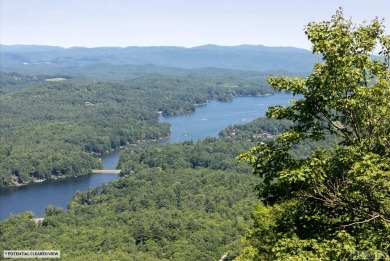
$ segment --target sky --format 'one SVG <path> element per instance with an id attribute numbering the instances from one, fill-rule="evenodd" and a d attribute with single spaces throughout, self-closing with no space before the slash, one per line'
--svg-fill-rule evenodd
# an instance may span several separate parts
<path id="1" fill-rule="evenodd" d="M 386 32 L 390 35 L 390 0 L 223 0 L 0 0 L 0 44 L 10 45 L 17 44 L 25 44 L 46 45 L 68 47 L 78 46 L 91 47 L 104 47 L 113 46 L 117 47 L 138 46 L 174 46 L 191 47 L 209 44 L 229 46 L 245 44 L 272 46 L 287 46 L 310 49 L 310 44 L 304 33 L 304 27 L 308 22 L 330 20 L 340 6 L 343 7 L 345 17 L 352 18 L 353 23 L 360 23 L 364 20 L 371 20 L 376 17 L 385 18 Z"/>

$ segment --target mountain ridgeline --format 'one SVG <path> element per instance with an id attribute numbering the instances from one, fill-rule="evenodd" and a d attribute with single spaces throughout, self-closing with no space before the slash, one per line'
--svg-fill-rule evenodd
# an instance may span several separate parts
<path id="1" fill-rule="evenodd" d="M 390 107 L 390 36 L 385 34 L 384 20 L 377 19 L 358 25 L 345 18 L 341 7 L 330 21 L 308 23 L 305 30 L 315 56 L 307 50 L 246 45 L 233 47 L 209 45 L 192 48 L 168 47 L 92 48 L 65 48 L 41 46 L 1 46 L 0 117 L 0 188 L 32 182 L 86 174 L 101 163 L 92 155 L 124 146 L 118 166 L 121 170 L 121 178 L 111 183 L 75 194 L 65 210 L 52 206 L 47 206 L 43 220 L 34 221 L 32 211 L 15 215 L 0 223 L 0 249 L 60 249 L 63 260 L 299 260 L 390 260 Z M 237 96 L 271 95 L 276 92 L 287 92 L 295 95 L 289 105 L 268 107 L 266 117 L 241 125 L 233 125 L 221 131 L 219 137 L 162 145 L 126 146 L 167 137 L 171 126 L 158 120 L 160 115 L 175 115 L 191 113 L 198 105 L 214 99 L 228 101 Z M 370 55 L 379 49 L 377 58 Z"/>
<path id="2" fill-rule="evenodd" d="M 227 69 L 269 72 L 277 72 L 306 73 L 310 71 L 314 63 L 321 58 L 307 50 L 289 47 L 268 47 L 260 45 L 222 46 L 212 45 L 208 45 L 190 48 L 176 47 L 128 47 L 124 48 L 116 47 L 87 48 L 81 47 L 64 48 L 60 47 L 44 46 L 16 45 L 12 46 L 0 45 L 1 58 L 3 71 L 35 72 L 39 69 L 68 68 L 83 67 L 99 64 L 108 64 L 121 65 L 125 64 L 138 65 L 153 65 L 159 67 L 171 67 L 188 69 L 197 68 L 205 68 L 210 67 Z"/>

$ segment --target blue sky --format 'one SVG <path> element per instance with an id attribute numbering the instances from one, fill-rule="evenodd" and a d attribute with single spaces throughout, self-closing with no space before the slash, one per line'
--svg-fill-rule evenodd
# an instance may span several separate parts
<path id="1" fill-rule="evenodd" d="M 260 44 L 268 46 L 291 46 L 310 49 L 310 44 L 305 35 L 303 29 L 308 22 L 315 21 L 329 20 L 338 8 L 342 5 L 346 17 L 351 17 L 354 22 L 359 23 L 365 19 L 370 20 L 376 16 L 386 19 L 387 33 L 390 31 L 390 13 L 390 0 L 228 0 L 86 0 L 0 0 L 0 44 L 28 44 L 51 45 L 67 47 L 78 46 L 94 47 L 107 46 L 177 46 L 190 47 L 208 44 L 228 45 L 253 44 Z"/>

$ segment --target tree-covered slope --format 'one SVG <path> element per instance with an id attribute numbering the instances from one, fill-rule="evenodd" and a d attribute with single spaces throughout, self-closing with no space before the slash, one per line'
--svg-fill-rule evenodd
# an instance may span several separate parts
<path id="1" fill-rule="evenodd" d="M 68 206 L 68 211 L 48 206 L 42 224 L 36 225 L 31 219 L 33 215 L 29 213 L 16 215 L 0 223 L 0 250 L 13 248 L 28 249 L 61 249 L 61 258 L 67 260 L 215 260 L 227 253 L 228 261 L 239 255 L 241 247 L 241 241 L 250 218 L 250 211 L 257 203 L 253 187 L 259 180 L 251 174 L 248 164 L 237 164 L 236 157 L 262 139 L 252 141 L 225 137 L 223 138 L 209 138 L 195 143 L 191 141 L 166 145 L 129 147 L 123 151 L 120 164 L 125 177 L 111 183 L 83 193 L 77 193 Z M 237 126 L 237 136 L 242 132 L 255 134 L 274 124 L 280 126 L 274 121 L 266 119 L 252 124 L 250 128 Z"/>
<path id="2" fill-rule="evenodd" d="M 251 171 L 243 164 L 238 164 L 234 158 L 255 143 L 248 141 L 238 141 L 228 138 L 206 138 L 206 139 L 195 143 L 191 141 L 169 144 L 162 146 L 149 145 L 138 148 L 128 148 L 123 151 L 119 164 L 123 174 L 130 174 L 146 168 L 158 168 L 164 170 L 188 168 L 196 169 L 197 168 L 207 168 L 215 170 L 225 170 L 234 171 L 242 173 L 247 173 Z"/>
<path id="3" fill-rule="evenodd" d="M 253 186 L 261 181 L 256 176 L 250 175 L 250 166 L 237 163 L 236 157 L 258 142 L 269 140 L 255 135 L 274 128 L 276 134 L 290 126 L 290 122 L 262 118 L 243 125 L 236 125 L 226 129 L 235 129 L 236 137 L 209 138 L 196 142 L 189 141 L 167 145 L 130 147 L 123 151 L 120 164 L 124 177 L 114 182 L 83 193 L 77 193 L 68 206 L 68 211 L 48 206 L 43 223 L 36 225 L 31 219 L 33 215 L 29 213 L 16 215 L 0 223 L 0 250 L 12 247 L 23 249 L 56 249 L 61 251 L 61 259 L 69 260 L 217 260 L 227 253 L 227 260 L 231 260 L 238 256 L 241 250 L 242 238 L 250 221 L 251 211 L 258 202 Z"/>
<path id="4" fill-rule="evenodd" d="M 47 249 L 61 250 L 61 260 L 217 260 L 227 252 L 231 258 L 238 255 L 241 244 L 241 239 L 250 216 L 250 209 L 254 207 L 255 197 L 251 187 L 254 181 L 253 176 L 224 171 L 213 171 L 208 169 L 164 171 L 152 168 L 84 193 L 76 194 L 67 211 L 52 207 L 47 208 L 45 219 L 41 225 L 36 225 L 28 213 L 20 214 L 0 223 L 0 249 Z"/>
<path id="5" fill-rule="evenodd" d="M 187 113 L 195 110 L 196 104 L 202 104 L 211 99 L 229 100 L 238 95 L 257 95 L 272 92 L 267 85 L 252 79 L 225 77 L 175 77 L 156 75 L 149 75 L 126 81 L 118 82 L 107 82 L 87 80 L 83 78 L 47 78 L 37 77 L 38 81 L 25 77 L 31 84 L 23 85 L 16 91 L 0 96 L 0 167 L 0 187 L 29 182 L 34 178 L 49 179 L 60 176 L 76 176 L 89 173 L 91 169 L 99 167 L 99 163 L 90 153 L 104 153 L 120 146 L 166 137 L 170 133 L 169 124 L 157 122 L 159 114 L 169 115 Z M 11 81 L 18 77 L 23 79 L 20 75 L 5 74 Z"/>

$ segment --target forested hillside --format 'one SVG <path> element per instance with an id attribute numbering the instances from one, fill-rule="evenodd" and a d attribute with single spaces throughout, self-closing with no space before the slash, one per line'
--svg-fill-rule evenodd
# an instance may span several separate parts
<path id="1" fill-rule="evenodd" d="M 35 249 L 61 249 L 61 259 L 67 260 L 104 259 L 111 260 L 217 260 L 223 256 L 228 260 L 232 260 L 240 254 L 242 247 L 242 237 L 251 221 L 251 211 L 258 202 L 254 186 L 261 180 L 250 173 L 250 165 L 237 162 L 236 157 L 257 143 L 273 139 L 257 135 L 271 131 L 274 136 L 291 126 L 291 122 L 260 118 L 244 125 L 235 125 L 221 131 L 221 138 L 209 138 L 196 142 L 191 141 L 157 146 L 151 145 L 124 148 L 120 163 L 123 177 L 115 182 L 81 193 L 77 193 L 68 205 L 68 211 L 51 206 L 47 208 L 43 222 L 37 225 L 31 220 L 33 213 L 27 213 L 16 215 L 5 221 L 0 223 L 0 249 L 7 249 L 11 247 Z M 233 128 L 236 136 L 226 136 Z"/>
<path id="2" fill-rule="evenodd" d="M 243 125 L 239 124 L 230 126 L 219 133 L 220 137 L 229 137 L 236 140 L 258 142 L 272 142 L 276 138 L 278 134 L 282 133 L 295 126 L 292 120 L 265 118 L 261 117 Z M 324 149 L 332 147 L 336 143 L 341 141 L 337 136 L 327 134 L 320 140 L 314 141 L 307 139 L 302 140 L 299 144 L 293 144 L 292 149 L 290 153 L 292 157 L 302 159 L 310 156 L 313 150 L 320 148 Z"/>
<path id="3" fill-rule="evenodd" d="M 152 64 L 137 65 L 129 64 L 114 64 L 108 63 L 95 63 L 84 65 L 62 67 L 50 64 L 45 64 L 29 66 L 23 66 L 20 68 L 7 70 L 7 67 L 3 66 L 2 70 L 10 72 L 1 72 L 0 82 L 6 87 L 11 85 L 15 85 L 19 86 L 52 78 L 82 78 L 85 80 L 92 80 L 116 82 L 120 82 L 153 74 L 168 76 L 193 77 L 224 77 L 254 79 L 258 79 L 266 82 L 269 72 L 263 72 L 247 70 L 240 70 L 211 67 L 187 69 L 189 68 L 159 66 Z"/>
<path id="4" fill-rule="evenodd" d="M 252 185 L 259 181 L 255 176 L 251 175 L 249 165 L 237 163 L 236 156 L 253 146 L 256 142 L 237 140 L 225 136 L 225 138 L 209 138 L 195 143 L 191 141 L 160 146 L 129 147 L 124 151 L 120 164 L 126 177 L 101 187 L 77 194 L 68 205 L 69 210 L 64 210 L 53 207 L 47 207 L 43 223 L 36 225 L 31 219 L 33 214 L 27 213 L 14 216 L 0 224 L 0 249 L 18 248 L 61 249 L 61 258 L 65 260 L 105 259 L 120 260 L 216 260 L 226 253 L 230 261 L 240 253 L 241 245 L 241 238 L 250 219 L 250 211 L 257 202 Z M 252 134 L 264 131 L 262 125 L 252 126 Z"/>
<path id="5" fill-rule="evenodd" d="M 195 48 L 63 48 L 39 46 L 1 46 L 5 72 L 1 74 L 0 117 L 0 188 L 29 182 L 38 179 L 83 175 L 101 163 L 93 156 L 125 145 L 120 161 L 121 179 L 84 192 L 77 192 L 65 210 L 48 205 L 42 221 L 35 222 L 33 213 L 28 212 L 13 216 L 0 223 L 0 249 L 33 249 L 60 250 L 62 260 L 333 260 L 389 260 L 390 242 L 390 83 L 390 36 L 385 35 L 383 22 L 378 19 L 358 25 L 345 18 L 341 7 L 330 21 L 308 23 L 305 30 L 317 56 L 310 55 L 310 63 L 320 55 L 323 61 L 314 65 L 311 75 L 305 76 L 308 52 L 289 48 L 268 49 L 262 46 L 221 47 L 212 45 Z M 192 112 L 198 104 L 203 104 L 212 99 L 227 101 L 238 95 L 256 95 L 267 94 L 286 90 L 297 96 L 290 106 L 276 106 L 268 109 L 266 116 L 244 125 L 233 125 L 221 131 L 219 138 L 208 138 L 198 142 L 188 141 L 160 146 L 125 146 L 165 137 L 171 132 L 169 126 L 158 121 L 159 115 L 176 115 Z M 285 76 L 269 76 L 267 85 L 262 74 L 255 78 L 252 71 L 228 71 L 232 69 L 290 70 Z M 87 72 L 83 76 L 67 72 L 83 68 Z M 300 70 L 297 77 L 289 77 L 291 67 Z M 189 69 L 217 65 L 226 69 Z M 180 66 L 188 69 L 164 68 L 160 66 Z M 111 72 L 110 82 L 101 77 Z M 145 65 L 156 60 L 161 61 L 155 65 Z M 378 50 L 380 58 L 371 54 Z M 51 73 L 43 74 L 46 67 Z"/>
<path id="6" fill-rule="evenodd" d="M 40 83 L 44 82 L 48 77 L 49 76 L 39 75 L 34 75 L 34 76 L 17 73 L 13 72 L 9 73 L 5 73 L 0 71 L 0 95 L 12 92 L 15 92 L 21 89 L 21 88 Z"/>
<path id="7" fill-rule="evenodd" d="M 48 206 L 42 225 L 37 225 L 31 220 L 32 215 L 28 213 L 19 214 L 0 223 L 0 249 L 60 249 L 62 260 L 203 260 L 217 260 L 227 252 L 231 258 L 238 255 L 241 247 L 241 238 L 250 219 L 250 212 L 256 201 L 252 187 L 256 178 L 248 174 L 239 174 L 232 171 L 221 171 L 205 169 L 186 169 L 163 171 L 155 168 L 141 171 L 131 176 L 90 191 L 76 195 L 70 203 L 67 211 Z"/>
<path id="8" fill-rule="evenodd" d="M 93 168 L 99 168 L 99 162 L 92 154 L 101 154 L 122 146 L 166 137 L 170 132 L 169 124 L 157 122 L 159 114 L 170 115 L 187 113 L 195 110 L 196 104 L 203 104 L 212 99 L 230 100 L 237 95 L 258 95 L 274 92 L 268 86 L 257 79 L 226 77 L 178 77 L 151 75 L 120 82 L 107 82 L 77 78 L 68 78 L 57 76 L 39 76 L 33 77 L 7 73 L 2 73 L 3 88 L 8 94 L 0 96 L 0 135 L 1 139 L 0 168 L 0 188 L 29 182 L 33 179 L 51 179 L 56 177 L 85 175 Z"/>

